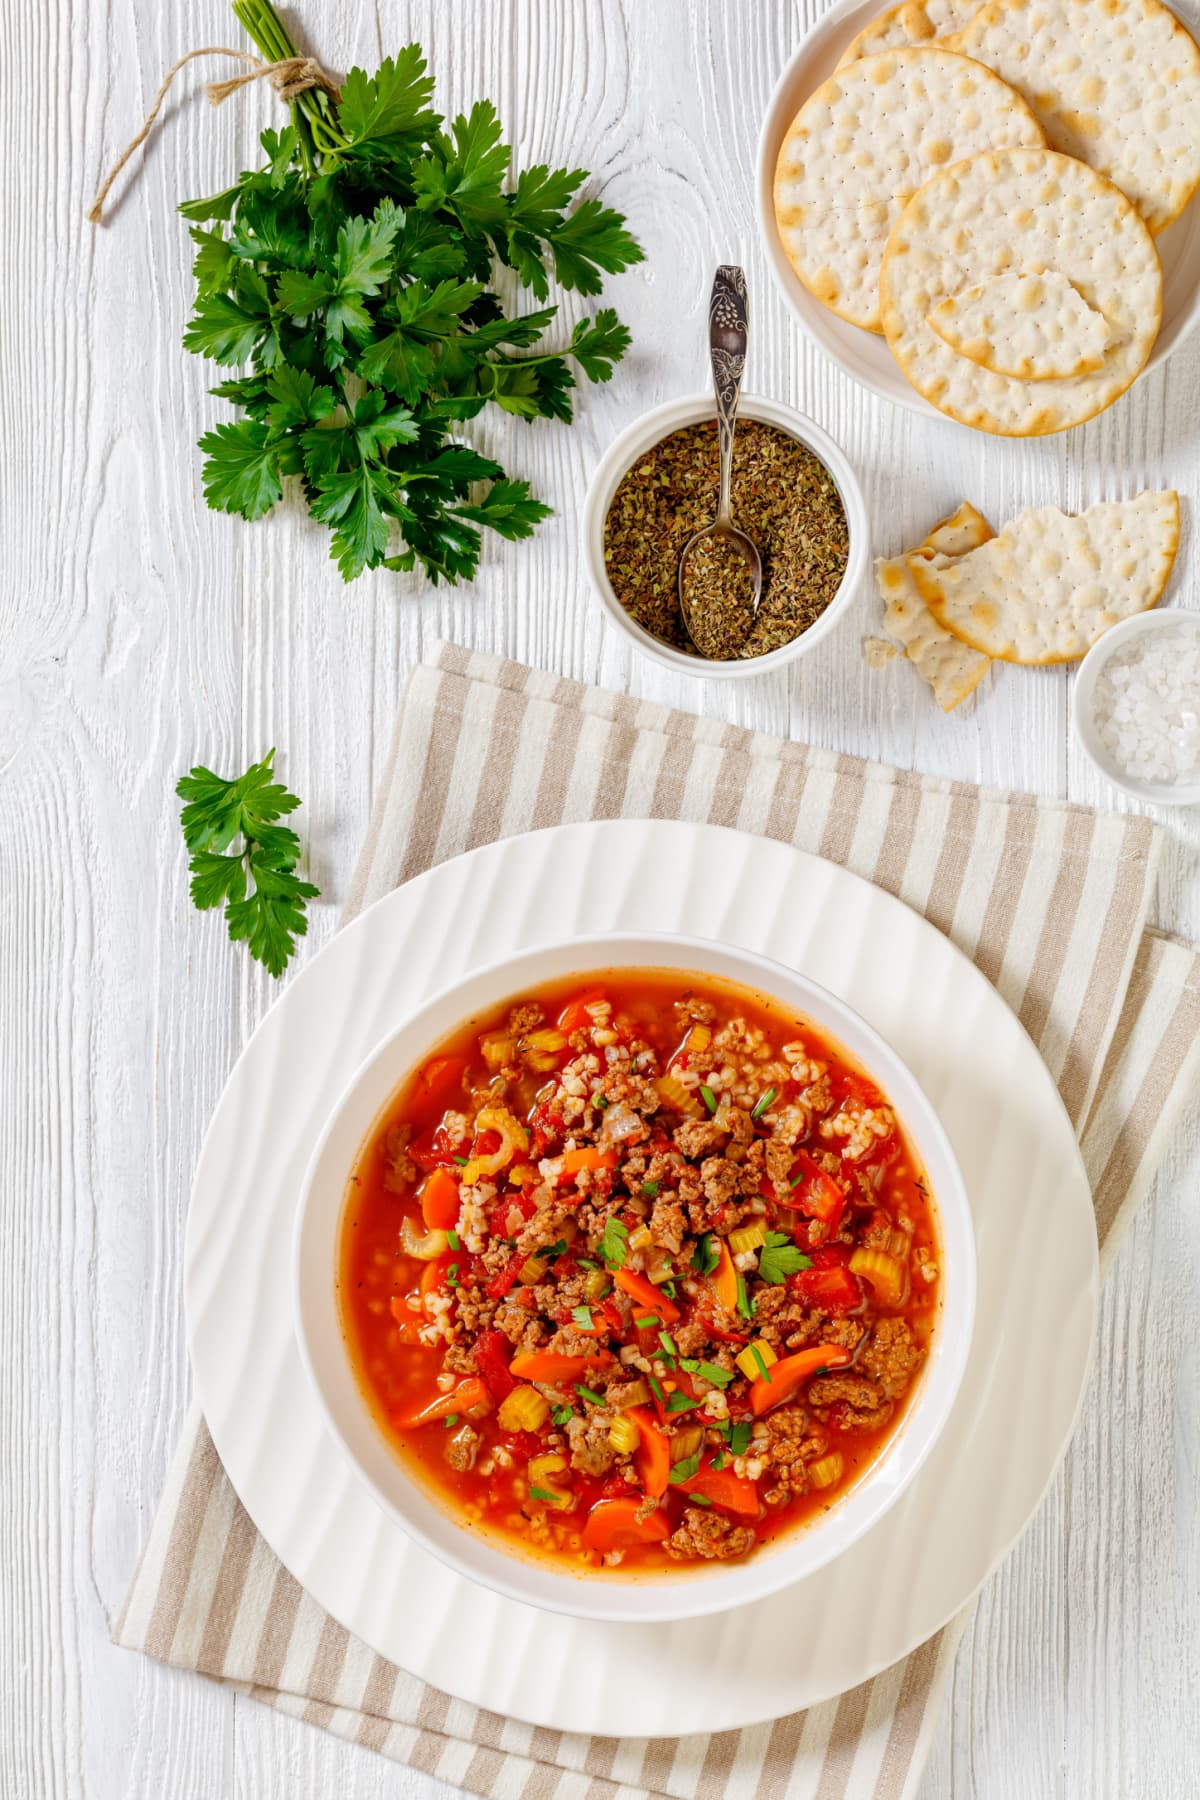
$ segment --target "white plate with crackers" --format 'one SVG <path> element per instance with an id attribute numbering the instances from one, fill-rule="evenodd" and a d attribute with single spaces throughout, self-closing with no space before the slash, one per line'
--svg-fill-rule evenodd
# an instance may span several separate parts
<path id="1" fill-rule="evenodd" d="M 797 322 L 848 374 L 882 397 L 926 416 L 947 417 L 995 434 L 1023 437 L 1061 431 L 1095 416 L 1184 341 L 1200 319 L 1200 61 L 1197 18 L 1180 12 L 1185 31 L 1157 0 L 1040 0 L 1036 19 L 1023 0 L 840 1 L 802 41 L 775 88 L 760 137 L 757 200 L 761 230 L 775 282 Z M 1045 46 L 1034 80 L 1023 51 L 1013 61 L 1005 33 Z"/>

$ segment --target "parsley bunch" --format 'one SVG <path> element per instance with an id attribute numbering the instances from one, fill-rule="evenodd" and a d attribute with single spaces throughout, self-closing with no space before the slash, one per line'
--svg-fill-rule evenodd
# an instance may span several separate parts
<path id="1" fill-rule="evenodd" d="M 226 779 L 199 765 L 177 784 L 176 792 L 185 802 L 180 821 L 190 857 L 191 897 L 198 910 L 223 906 L 231 940 L 246 941 L 250 953 L 278 978 L 294 950 L 296 937 L 306 934 L 305 904 L 320 891 L 294 874 L 301 847 L 296 833 L 277 821 L 300 806 L 298 798 L 272 779 L 273 749 L 238 778 Z"/>
<path id="2" fill-rule="evenodd" d="M 561 287 L 594 296 L 605 272 L 620 272 L 643 257 L 622 216 L 593 198 L 572 205 L 587 172 L 535 165 L 508 187 L 510 156 L 494 106 L 483 99 L 443 131 L 422 51 L 415 43 L 384 60 L 373 76 L 352 68 L 337 100 L 320 88 L 296 96 L 289 127 L 262 133 L 266 164 L 217 195 L 181 205 L 196 246 L 196 300 L 184 347 L 223 366 L 249 368 L 211 391 L 241 408 L 243 416 L 204 434 L 203 484 L 209 506 L 255 520 L 279 502 L 284 477 L 298 477 L 311 514 L 333 532 L 332 554 L 346 580 L 379 565 L 454 581 L 476 571 L 484 526 L 509 539 L 525 538 L 549 510 L 491 459 L 454 440 L 453 428 L 493 403 L 514 416 L 571 421 L 575 372 L 606 382 L 631 339 L 611 308 L 579 322 L 565 348 L 545 349 L 543 339 L 558 310 L 553 304 L 510 315 L 492 285 L 497 261 L 544 302 L 552 271 Z M 234 0 L 233 11 L 264 56 L 275 62 L 297 51 L 269 0 Z"/>

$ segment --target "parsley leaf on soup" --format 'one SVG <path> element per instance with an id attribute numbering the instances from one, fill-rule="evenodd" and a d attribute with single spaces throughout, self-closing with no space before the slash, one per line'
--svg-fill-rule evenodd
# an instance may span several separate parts
<path id="1" fill-rule="evenodd" d="M 757 1271 L 759 1279 L 770 1284 L 779 1284 L 792 1274 L 811 1266 L 811 1258 L 799 1250 L 788 1235 L 780 1232 L 768 1232 L 765 1244 L 760 1251 Z"/>

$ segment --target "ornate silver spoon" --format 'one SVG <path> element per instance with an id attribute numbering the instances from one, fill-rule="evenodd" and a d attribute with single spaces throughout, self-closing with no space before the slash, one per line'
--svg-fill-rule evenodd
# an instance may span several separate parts
<path id="1" fill-rule="evenodd" d="M 742 268 L 723 264 L 716 272 L 709 305 L 710 359 L 717 413 L 720 477 L 718 510 L 714 522 L 691 536 L 681 553 L 677 579 L 681 616 L 692 642 L 702 655 L 712 657 L 714 643 L 724 638 L 715 619 L 710 616 L 700 566 L 715 556 L 740 557 L 748 572 L 750 588 L 744 609 L 746 632 L 752 624 L 761 599 L 763 573 L 761 555 L 756 543 L 733 524 L 731 501 L 731 473 L 737 411 L 746 358 L 748 330 L 746 279 Z M 693 553 L 703 545 L 700 557 L 692 563 Z"/>

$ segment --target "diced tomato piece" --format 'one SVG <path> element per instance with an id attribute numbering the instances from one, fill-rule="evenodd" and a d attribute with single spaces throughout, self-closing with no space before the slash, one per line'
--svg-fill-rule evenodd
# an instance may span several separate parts
<path id="1" fill-rule="evenodd" d="M 751 1412 L 758 1417 L 792 1397 L 799 1388 L 823 1369 L 836 1369 L 846 1366 L 851 1360 L 850 1353 L 842 1347 L 828 1344 L 809 1347 L 792 1356 L 782 1359 L 771 1365 L 766 1376 L 756 1378 L 750 1385 Z"/>
<path id="2" fill-rule="evenodd" d="M 739 1476 L 730 1468 L 713 1469 L 710 1460 L 706 1458 L 705 1463 L 694 1477 L 683 1484 L 685 1493 L 699 1495 L 721 1509 L 745 1518 L 757 1518 L 761 1509 L 757 1488 L 754 1482 Z"/>
<path id="3" fill-rule="evenodd" d="M 433 1119 L 464 1098 L 463 1078 L 467 1068 L 467 1057 L 459 1055 L 434 1058 L 421 1069 L 413 1094 L 413 1108 L 421 1117 Z"/>
<path id="4" fill-rule="evenodd" d="M 669 1536 L 669 1523 L 660 1508 L 642 1518 L 638 1517 L 644 1502 L 640 1497 L 619 1498 L 613 1497 L 600 1500 L 590 1511 L 582 1533 L 582 1541 L 587 1548 L 603 1552 L 628 1544 L 660 1542 Z"/>
<path id="5" fill-rule="evenodd" d="M 471 1147 L 473 1156 L 487 1156 L 492 1154 L 500 1148 L 501 1142 L 500 1134 L 494 1130 L 488 1129 L 475 1135 Z"/>
<path id="6" fill-rule="evenodd" d="M 516 1384 L 509 1366 L 511 1347 L 503 1333 L 495 1329 L 487 1329 L 480 1334 L 474 1349 L 476 1367 L 493 1401 L 498 1405 L 514 1388 Z"/>
<path id="7" fill-rule="evenodd" d="M 869 1078 L 854 1071 L 847 1070 L 842 1073 L 840 1085 L 844 1096 L 857 1102 L 866 1108 L 877 1109 L 884 1104 L 883 1096 L 878 1088 Z"/>
<path id="8" fill-rule="evenodd" d="M 430 1173 L 435 1167 L 453 1165 L 457 1155 L 464 1152 L 465 1147 L 452 1143 L 444 1128 L 440 1124 L 423 1132 L 413 1139 L 408 1146 L 408 1153 L 419 1168 Z"/>
<path id="9" fill-rule="evenodd" d="M 460 1207 L 459 1184 L 444 1166 L 439 1166 L 431 1172 L 420 1193 L 421 1214 L 428 1229 L 449 1230 L 457 1224 Z"/>
<path id="10" fill-rule="evenodd" d="M 505 1266 L 489 1281 L 486 1291 L 490 1298 L 500 1298 L 507 1294 L 516 1282 L 519 1271 L 526 1259 L 525 1252 L 515 1251 Z"/>
<path id="11" fill-rule="evenodd" d="M 557 1020 L 557 1028 L 567 1036 L 578 1030 L 588 1029 L 594 1022 L 587 1009 L 589 1005 L 605 1000 L 606 994 L 602 988 L 585 989 L 563 1008 Z"/>
<path id="12" fill-rule="evenodd" d="M 488 1229 L 492 1236 L 503 1238 L 511 1235 L 508 1226 L 509 1215 L 515 1207 L 523 1221 L 531 1218 L 536 1210 L 536 1205 L 532 1198 L 514 1190 L 493 1206 L 488 1215 Z"/>
<path id="13" fill-rule="evenodd" d="M 810 1254 L 814 1267 L 822 1269 L 848 1265 L 853 1252 L 851 1246 L 839 1243 L 823 1243 L 814 1248 Z"/>
<path id="14" fill-rule="evenodd" d="M 833 1312 L 846 1312 L 854 1310 L 861 1305 L 863 1296 L 857 1277 L 846 1267 L 835 1264 L 827 1267 L 816 1266 L 799 1272 L 788 1279 L 789 1290 L 805 1304 Z"/>
<path id="15" fill-rule="evenodd" d="M 634 1454 L 634 1464 L 647 1494 L 656 1499 L 666 1492 L 669 1482 L 671 1460 L 669 1440 L 659 1427 L 646 1407 L 628 1408 L 625 1416 L 631 1418 L 637 1423 L 640 1434 L 640 1442 Z"/>
<path id="16" fill-rule="evenodd" d="M 793 1185 L 784 1199 L 784 1204 L 798 1209 L 808 1217 L 826 1225 L 830 1232 L 836 1231 L 846 1206 L 847 1198 L 835 1181 L 805 1151 L 798 1151 L 792 1172 Z"/>
<path id="17" fill-rule="evenodd" d="M 629 1269 L 618 1269 L 614 1275 L 614 1282 L 638 1304 L 653 1312 L 666 1326 L 676 1322 L 681 1318 L 680 1308 L 645 1276 Z"/>

